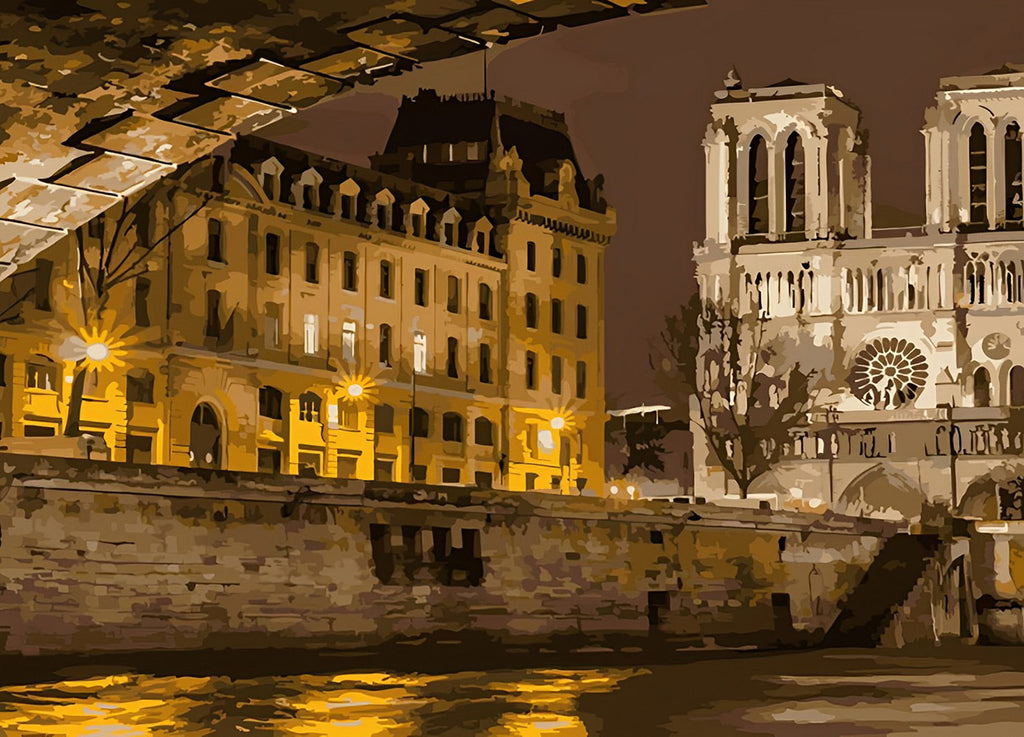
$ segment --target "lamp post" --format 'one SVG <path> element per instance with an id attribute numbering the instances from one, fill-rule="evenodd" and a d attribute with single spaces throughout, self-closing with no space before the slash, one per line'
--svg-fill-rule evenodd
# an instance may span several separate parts
<path id="1" fill-rule="evenodd" d="M 834 491 L 834 466 L 835 458 L 838 448 L 837 412 L 831 408 L 826 411 L 826 422 L 828 430 L 828 466 L 829 488 L 829 500 L 830 508 L 834 506 L 835 502 Z"/>
<path id="2" fill-rule="evenodd" d="M 410 483 L 414 481 L 415 467 L 416 433 L 416 379 L 417 373 L 414 357 L 411 385 L 411 401 L 410 424 L 410 448 L 409 477 Z"/>
<path id="3" fill-rule="evenodd" d="M 939 408 L 945 410 L 948 428 L 947 427 L 950 459 L 950 481 L 951 507 L 954 512 L 956 510 L 957 502 L 956 461 L 958 455 L 958 451 L 956 445 L 956 430 L 953 412 L 954 406 L 950 403 L 943 403 L 938 405 Z"/>

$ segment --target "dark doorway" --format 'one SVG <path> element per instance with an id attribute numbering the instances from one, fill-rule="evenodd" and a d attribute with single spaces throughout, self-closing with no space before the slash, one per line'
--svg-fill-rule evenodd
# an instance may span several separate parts
<path id="1" fill-rule="evenodd" d="M 221 431 L 219 421 L 213 409 L 208 404 L 200 404 L 195 409 L 191 419 L 190 428 L 190 459 L 193 467 L 206 468 L 221 468 Z"/>
<path id="2" fill-rule="evenodd" d="M 665 591 L 649 591 L 647 595 L 647 612 L 650 629 L 655 629 L 666 622 L 670 606 L 669 592 Z"/>

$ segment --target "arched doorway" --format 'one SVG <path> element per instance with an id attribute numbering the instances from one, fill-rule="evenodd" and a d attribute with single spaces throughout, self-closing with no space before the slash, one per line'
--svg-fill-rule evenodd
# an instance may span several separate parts
<path id="1" fill-rule="evenodd" d="M 973 378 L 974 407 L 989 407 L 991 404 L 991 385 L 989 372 L 983 367 L 978 367 L 974 373 Z"/>
<path id="2" fill-rule="evenodd" d="M 853 516 L 871 517 L 884 519 L 914 521 L 921 519 L 926 507 L 926 500 L 923 491 L 903 474 L 890 469 L 882 465 L 876 465 L 862 473 L 851 482 L 836 501 L 834 508 L 837 513 Z"/>
<path id="3" fill-rule="evenodd" d="M 1010 396 L 1010 405 L 1014 407 L 1020 407 L 1024 406 L 1024 367 L 1017 365 L 1012 368 L 1009 374 Z"/>
<path id="4" fill-rule="evenodd" d="M 189 457 L 192 466 L 202 468 L 221 468 L 222 461 L 220 421 L 216 413 L 210 405 L 202 403 L 197 406 L 192 415 L 190 429 Z"/>

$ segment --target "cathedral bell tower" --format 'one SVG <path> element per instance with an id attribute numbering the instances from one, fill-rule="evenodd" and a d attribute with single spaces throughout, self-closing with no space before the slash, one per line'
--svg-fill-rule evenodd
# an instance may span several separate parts
<path id="1" fill-rule="evenodd" d="M 805 84 L 789 80 L 767 87 L 746 89 L 733 69 L 711 107 L 712 119 L 704 139 L 706 158 L 706 245 L 753 242 L 818 240 L 834 236 L 846 238 L 870 238 L 870 162 L 865 150 L 866 136 L 860 128 L 860 111 L 843 97 L 841 91 L 825 84 Z"/>

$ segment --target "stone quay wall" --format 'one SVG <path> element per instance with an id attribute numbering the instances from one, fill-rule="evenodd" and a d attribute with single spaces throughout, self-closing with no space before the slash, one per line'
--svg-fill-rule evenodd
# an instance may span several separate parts
<path id="1" fill-rule="evenodd" d="M 371 646 L 402 638 L 458 632 L 483 633 L 503 643 L 551 641 L 559 636 L 598 640 L 612 635 L 649 637 L 651 631 L 694 644 L 768 644 L 781 640 L 810 642 L 836 618 L 838 602 L 858 582 L 894 526 L 885 523 L 763 510 L 739 510 L 652 500 L 632 502 L 568 496 L 217 472 L 5 455 L 0 463 L 0 652 L 30 654 L 171 649 Z"/>

